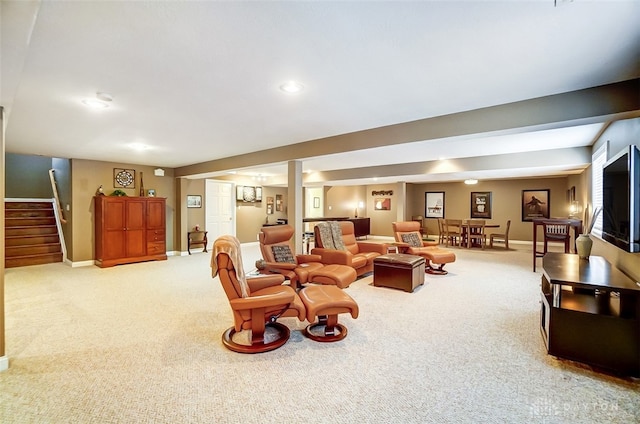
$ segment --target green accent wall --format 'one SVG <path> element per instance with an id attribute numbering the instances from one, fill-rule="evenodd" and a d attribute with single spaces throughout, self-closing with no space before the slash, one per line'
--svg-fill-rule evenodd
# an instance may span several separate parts
<path id="1" fill-rule="evenodd" d="M 52 167 L 52 158 L 48 157 L 40 156 L 6 153 L 5 158 L 5 198 L 53 198 L 53 194 L 48 172 Z"/>

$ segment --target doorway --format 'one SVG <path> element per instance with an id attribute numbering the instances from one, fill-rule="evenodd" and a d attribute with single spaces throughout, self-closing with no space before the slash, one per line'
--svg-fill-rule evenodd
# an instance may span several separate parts
<path id="1" fill-rule="evenodd" d="M 235 202 L 234 189 L 233 183 L 221 182 L 207 179 L 205 189 L 205 222 L 209 245 L 209 248 L 217 238 L 223 235 L 236 235 L 235 216 L 235 210 L 234 206 Z"/>

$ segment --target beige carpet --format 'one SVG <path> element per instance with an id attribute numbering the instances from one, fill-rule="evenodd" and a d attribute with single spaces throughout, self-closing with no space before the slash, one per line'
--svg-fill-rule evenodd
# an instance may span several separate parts
<path id="1" fill-rule="evenodd" d="M 640 423 L 640 382 L 593 372 L 589 367 L 547 356 L 539 330 L 539 273 L 532 273 L 530 250 L 470 250 L 454 248 L 458 258 L 447 276 L 427 276 L 427 283 L 412 293 L 373 287 L 371 276 L 357 281 L 346 291 L 360 303 L 360 318 L 341 317 L 350 332 L 345 340 L 325 345 L 305 338 L 300 331 L 306 325 L 291 318 L 281 320 L 293 330 L 289 343 L 274 352 L 246 356 L 225 350 L 219 338 L 232 323 L 230 308 L 218 282 L 210 278 L 208 254 L 170 258 L 166 261 L 121 266 L 108 269 L 70 267 L 58 264 L 6 270 L 6 311 L 9 370 L 0 374 L 0 423 L 486 423 Z M 242 247 L 246 266 L 253 264 L 259 253 L 255 245 Z"/>

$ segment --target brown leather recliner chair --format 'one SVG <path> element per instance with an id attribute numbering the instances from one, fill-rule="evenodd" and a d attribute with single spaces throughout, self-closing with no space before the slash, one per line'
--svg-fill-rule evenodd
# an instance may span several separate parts
<path id="1" fill-rule="evenodd" d="M 285 278 L 281 275 L 267 275 L 250 278 L 245 277 L 242 264 L 240 245 L 237 238 L 228 235 L 219 237 L 214 243 L 211 262 L 212 278 L 218 276 L 232 308 L 235 324 L 224 332 L 222 338 L 223 344 L 232 351 L 243 353 L 260 353 L 276 349 L 284 345 L 289 338 L 290 334 L 289 328 L 275 320 L 281 317 L 296 317 L 301 321 L 306 320 L 306 309 L 302 301 L 294 289 L 289 286 L 282 284 Z M 250 330 L 250 344 L 243 344 L 233 339 L 235 334 L 244 330 Z M 277 333 L 272 341 L 265 341 L 265 331 L 269 327 L 275 329 Z"/>
<path id="2" fill-rule="evenodd" d="M 373 271 L 373 262 L 374 258 L 387 252 L 387 245 L 383 243 L 356 241 L 354 225 L 351 221 L 333 221 L 333 223 L 326 223 L 322 222 L 315 226 L 314 231 L 315 247 L 310 253 L 322 255 L 322 263 L 347 265 L 355 269 L 358 276 L 360 276 Z M 327 225 L 323 224 L 328 224 L 341 233 L 339 236 L 334 230 L 334 237 L 339 237 L 341 242 L 344 246 L 344 250 L 340 250 L 342 246 L 338 246 L 327 244 L 327 235 L 326 231 Z"/>
<path id="3" fill-rule="evenodd" d="M 415 221 L 392 222 L 395 241 L 402 253 L 424 257 L 426 261 L 425 272 L 432 274 L 438 274 L 442 275 L 448 273 L 443 268 L 445 264 L 453 262 L 456 260 L 455 254 L 448 250 L 439 248 L 435 242 L 423 241 L 420 232 L 420 224 Z"/>
<path id="4" fill-rule="evenodd" d="M 317 254 L 300 254 L 294 255 L 292 241 L 294 230 L 292 226 L 287 224 L 278 226 L 263 227 L 259 235 L 260 247 L 265 263 L 265 270 L 269 272 L 278 273 L 283 275 L 290 280 L 291 286 L 296 289 L 309 282 L 328 285 L 335 285 L 341 288 L 347 288 L 356 278 L 356 273 L 349 267 L 336 264 L 326 264 L 321 262 L 321 256 Z"/>
<path id="5" fill-rule="evenodd" d="M 262 227 L 259 237 L 260 248 L 265 264 L 265 270 L 269 272 L 282 274 L 289 280 L 292 287 L 296 289 L 309 281 L 309 272 L 315 270 L 322 268 L 324 266 L 319 255 L 293 255 L 294 249 L 292 243 L 292 239 L 294 232 L 293 226 L 286 224 L 266 227 Z"/>

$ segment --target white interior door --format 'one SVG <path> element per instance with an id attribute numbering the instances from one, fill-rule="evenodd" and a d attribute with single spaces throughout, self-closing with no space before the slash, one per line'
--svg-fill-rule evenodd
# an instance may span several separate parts
<path id="1" fill-rule="evenodd" d="M 210 247 L 216 239 L 222 235 L 235 235 L 235 210 L 234 206 L 235 200 L 233 183 L 220 182 L 211 180 L 206 180 L 205 212 L 206 216 L 206 229 Z"/>

